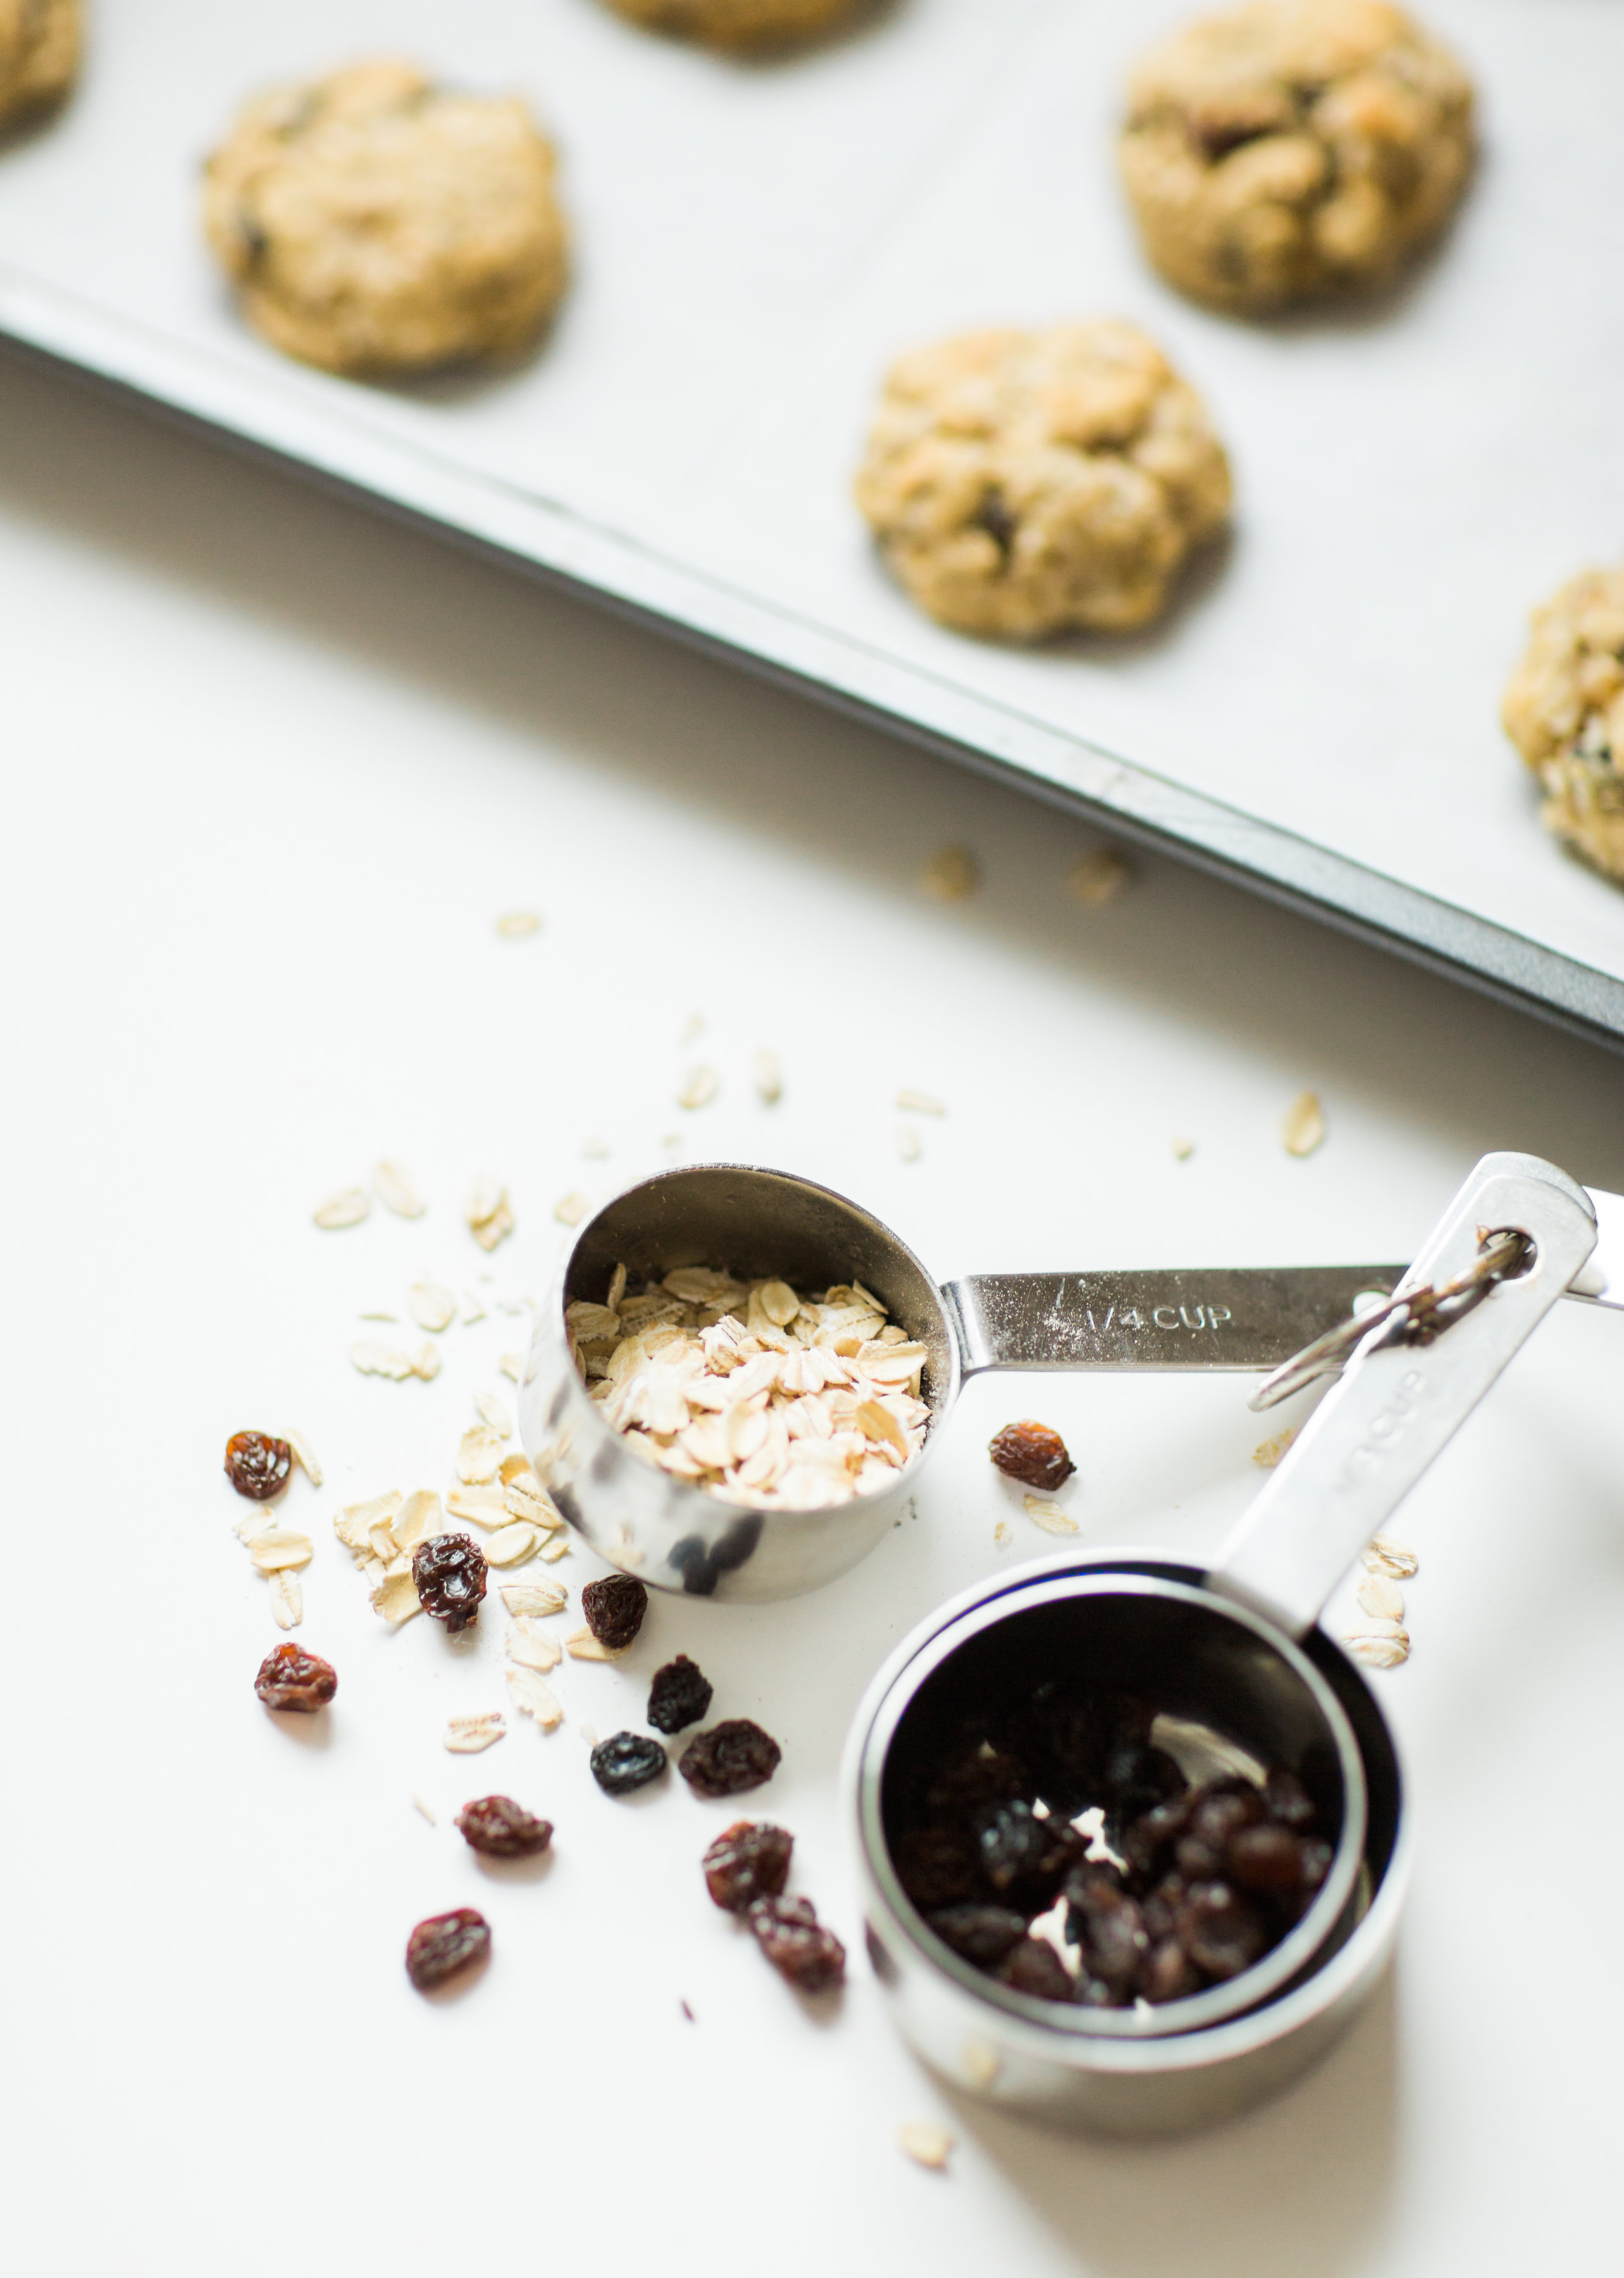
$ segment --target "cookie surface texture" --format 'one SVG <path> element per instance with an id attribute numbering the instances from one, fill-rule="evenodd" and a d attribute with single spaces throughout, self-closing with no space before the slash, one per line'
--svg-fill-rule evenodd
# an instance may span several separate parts
<path id="1" fill-rule="evenodd" d="M 1143 333 L 1125 323 L 1095 320 L 1035 331 L 995 330 L 961 336 L 903 357 L 890 371 L 855 492 L 889 566 L 920 607 L 940 622 L 964 631 L 1031 639 L 1068 630 L 1131 631 L 1156 616 L 1190 551 L 1224 524 L 1232 494 L 1228 461 L 1199 398 Z"/>
<path id="2" fill-rule="evenodd" d="M 1473 89 L 1452 54 L 1386 0 L 1256 0 L 1235 11 L 1197 22 L 1148 53 L 1134 74 L 1118 157 L 1147 256 L 1168 282 L 1197 301 L 1232 313 L 1256 314 L 1382 286 L 1440 231 L 1460 197 L 1473 163 Z"/>
<path id="3" fill-rule="evenodd" d="M 59 101 L 72 85 L 78 71 L 81 43 L 81 0 L 0 0 L 0 126 L 24 119 Z"/>
<path id="4" fill-rule="evenodd" d="M 1540 817 L 1547 828 L 1590 865 L 1624 883 L 1624 569 L 1582 573 L 1533 614 L 1529 644 L 1506 690 L 1501 714 L 1506 731 L 1544 788 Z"/>
<path id="5" fill-rule="evenodd" d="M 519 100 L 485 98 L 436 88 L 409 63 L 382 59 L 353 65 L 319 80 L 271 90 L 249 103 L 206 168 L 205 224 L 212 247 L 238 288 L 248 321 L 280 350 L 341 374 L 411 372 L 470 360 L 515 355 L 535 342 L 567 281 L 567 231 L 553 190 L 554 154 Z"/>
<path id="6" fill-rule="evenodd" d="M 616 13 L 651 29 L 727 50 L 743 51 L 790 46 L 810 41 L 867 11 L 872 0 L 606 0 Z"/>

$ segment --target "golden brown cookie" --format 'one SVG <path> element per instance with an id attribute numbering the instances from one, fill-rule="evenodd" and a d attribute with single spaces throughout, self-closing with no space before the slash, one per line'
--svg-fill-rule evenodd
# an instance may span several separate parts
<path id="1" fill-rule="evenodd" d="M 1473 154 L 1473 88 L 1453 57 L 1387 0 L 1251 0 L 1251 5 L 1195 23 L 1148 53 L 1131 81 L 1129 119 L 1119 146 L 1121 170 L 1149 259 L 1168 281 L 1199 302 L 1250 315 L 1381 285 L 1440 230 L 1461 195 Z"/>
<path id="2" fill-rule="evenodd" d="M 1143 333 L 1125 323 L 1095 320 L 1036 331 L 990 330 L 958 337 L 905 356 L 891 369 L 856 486 L 857 501 L 878 537 L 885 559 L 920 607 L 942 623 L 966 631 L 1033 639 L 1071 628 L 1122 631 L 1143 625 L 1163 608 L 1172 581 L 1193 548 L 1223 526 L 1232 498 L 1229 463 L 1199 398 Z"/>
<path id="3" fill-rule="evenodd" d="M 0 0 L 0 127 L 25 118 L 58 101 L 70 88 L 78 72 L 81 45 L 81 11 L 80 0 Z"/>
<path id="4" fill-rule="evenodd" d="M 1582 572 L 1532 615 L 1530 642 L 1506 692 L 1501 716 L 1506 731 L 1545 789 L 1540 815 L 1547 829 L 1599 870 L 1624 883 L 1624 569 Z"/>
<path id="5" fill-rule="evenodd" d="M 745 51 L 795 45 L 814 38 L 866 11 L 873 0 L 606 0 L 617 13 L 650 28 L 726 50 Z"/>
<path id="6" fill-rule="evenodd" d="M 435 87 L 409 63 L 384 58 L 355 65 L 316 80 L 271 89 L 250 102 L 206 168 L 205 224 L 212 246 L 239 288 L 248 320 L 272 343 L 297 358 L 340 373 L 403 372 L 517 353 L 533 343 L 560 296 L 567 279 L 567 230 L 553 192 L 554 154 L 519 100 L 480 97 Z"/>

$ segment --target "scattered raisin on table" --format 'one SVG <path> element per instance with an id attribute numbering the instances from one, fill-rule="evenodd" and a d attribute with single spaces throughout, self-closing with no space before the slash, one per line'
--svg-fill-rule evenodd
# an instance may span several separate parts
<path id="1" fill-rule="evenodd" d="M 741 1914 L 759 1898 L 781 1896 L 788 1880 L 794 1840 L 789 1832 L 771 1823 L 740 1822 L 729 1827 L 710 1845 L 704 1855 L 702 1868 L 711 1898 L 720 1908 Z"/>
<path id="2" fill-rule="evenodd" d="M 593 1636 L 607 1650 L 619 1651 L 629 1647 L 639 1632 L 647 1611 L 648 1592 L 643 1582 L 629 1575 L 617 1572 L 586 1584 L 581 1593 L 582 1610 Z"/>
<path id="3" fill-rule="evenodd" d="M 484 1854 L 499 1857 L 525 1857 L 536 1855 L 548 1849 L 553 1830 L 551 1823 L 533 1816 L 509 1797 L 492 1795 L 468 1802 L 457 1815 L 454 1823 L 471 1848 Z"/>
<path id="4" fill-rule="evenodd" d="M 682 1655 L 656 1671 L 652 1683 L 646 1721 L 656 1729 L 669 1735 L 703 1719 L 713 1699 L 713 1687 L 694 1663 L 685 1655 Z"/>
<path id="5" fill-rule="evenodd" d="M 420 1991 L 431 1991 L 487 1955 L 491 1945 L 491 1930 L 484 1916 L 473 1908 L 461 1908 L 419 1922 L 409 1935 L 405 1963 L 413 1984 Z"/>
<path id="6" fill-rule="evenodd" d="M 992 1463 L 1005 1474 L 1037 1489 L 1056 1492 L 1076 1470 L 1059 1433 L 1033 1419 L 1025 1419 L 1003 1427 L 988 1445 Z"/>
<path id="7" fill-rule="evenodd" d="M 286 1441 L 258 1432 L 248 1431 L 231 1435 L 225 1446 L 225 1472 L 233 1488 L 246 1498 L 262 1502 L 275 1496 L 286 1487 L 290 1477 L 293 1457 L 290 1445 Z"/>
<path id="8" fill-rule="evenodd" d="M 423 1609 L 445 1625 L 454 1634 L 475 1622 L 488 1584 L 485 1556 L 470 1537 L 459 1533 L 431 1537 L 417 1547 L 413 1556 L 413 1577 Z"/>
<path id="9" fill-rule="evenodd" d="M 766 1896 L 754 1900 L 744 1916 L 771 1965 L 790 1984 L 807 1994 L 825 1991 L 842 1983 L 846 1952 L 841 1941 L 818 1922 L 815 1908 L 808 1900 Z"/>
<path id="10" fill-rule="evenodd" d="M 270 1708 L 312 1713 L 325 1706 L 335 1695 L 338 1681 L 336 1671 L 328 1662 L 290 1641 L 278 1646 L 263 1661 L 255 1677 L 255 1690 L 259 1700 Z"/>
<path id="11" fill-rule="evenodd" d="M 668 1762 L 663 1745 L 653 1738 L 623 1731 L 603 1741 L 592 1749 L 590 1761 L 593 1776 L 606 1793 L 618 1796 L 634 1792 L 662 1776 Z"/>
<path id="12" fill-rule="evenodd" d="M 781 1761 L 782 1748 L 763 1729 L 748 1719 L 728 1719 L 697 1735 L 682 1752 L 678 1769 L 695 1793 L 705 1798 L 717 1798 L 753 1789 L 770 1779 Z"/>

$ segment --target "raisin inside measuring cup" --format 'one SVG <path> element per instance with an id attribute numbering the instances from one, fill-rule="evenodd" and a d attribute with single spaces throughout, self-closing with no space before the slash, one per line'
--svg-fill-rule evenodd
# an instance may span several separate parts
<path id="1" fill-rule="evenodd" d="M 898 1729 L 886 1768 L 882 1811 L 891 1860 L 903 1890 L 927 1929 L 961 1961 L 1020 1995 L 1097 2013 L 1157 2009 L 1237 1981 L 1281 1945 L 1308 1914 L 1330 1870 L 1344 1813 L 1335 1751 L 1318 1743 L 1309 1720 L 1287 1714 L 1284 1683 L 1254 1691 L 1262 1657 L 1242 1655 L 1236 1678 L 1220 1652 L 1191 1650 L 1204 1628 L 1198 1610 L 1125 1600 L 1116 1626 L 1108 1601 L 1031 1609 L 974 1638 L 926 1682 Z M 1216 1613 L 1207 1623 L 1220 1641 L 1231 1624 Z"/>

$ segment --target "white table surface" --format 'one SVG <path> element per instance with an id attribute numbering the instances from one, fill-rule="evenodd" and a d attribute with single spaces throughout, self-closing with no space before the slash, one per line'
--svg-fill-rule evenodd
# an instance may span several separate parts
<path id="1" fill-rule="evenodd" d="M 461 1652 L 423 1621 L 385 1635 L 329 1525 L 340 1500 L 450 1479 L 456 1438 L 525 1325 L 518 1313 L 448 1331 L 435 1384 L 361 1379 L 346 1350 L 423 1269 L 511 1303 L 538 1291 L 563 1235 L 552 1205 L 665 1160 L 743 1155 L 800 1169 L 869 1200 L 943 1273 L 979 1268 L 1404 1256 L 1481 1150 L 1529 1148 L 1595 1184 L 1624 1185 L 1619 1063 L 1211 883 L 1155 863 L 1106 912 L 1067 893 L 1086 829 L 42 375 L 0 363 L 4 1163 L 0 1191 L 8 1497 L 5 2047 L 10 2266 L 30 2278 L 467 2269 L 1095 2274 L 1101 2278 L 1409 2278 L 1609 2267 L 1616 2252 L 1616 1898 L 1624 1849 L 1606 1741 L 1624 1716 L 1623 1323 L 1564 1306 L 1410 1502 L 1412 1663 L 1377 1680 L 1410 1753 L 1422 1847 L 1397 1979 L 1324 2067 L 1277 2105 L 1206 2137 L 1126 2151 L 1052 2136 L 956 2100 L 893 2037 L 865 1961 L 834 1771 L 853 1701 L 890 1642 L 949 1591 L 1047 1548 L 981 1453 L 997 1423 L 1034 1410 L 1063 1428 L 1080 1465 L 1068 1500 L 1087 1539 L 1211 1548 L 1258 1482 L 1242 1380 L 980 1380 L 966 1395 L 919 1508 L 862 1570 L 808 1601 L 755 1611 L 660 1600 L 624 1664 L 559 1672 L 569 1722 L 462 1760 L 439 1746 L 446 1713 L 501 1701 L 499 1617 Z M 815 2023 L 705 1898 L 697 1859 L 728 1811 L 670 1786 L 629 1806 L 595 1791 L 579 1729 L 638 1722 L 651 1669 L 681 1648 L 784 1742 L 783 1770 L 755 1803 L 797 1831 L 797 1879 L 854 1949 L 841 2014 Z M 228 1432 L 294 1423 L 318 1449 L 327 1487 L 294 1486 L 285 1519 L 316 1534 L 301 1637 L 341 1672 L 332 1716 L 290 1732 L 255 1702 L 252 1672 L 278 1637 L 218 1466 Z M 423 2001 L 400 1968 L 413 1921 L 469 1902 L 493 1923 L 493 1965 L 460 1999 Z M 550 1866 L 487 1872 L 448 1823 L 461 1800 L 497 1787 L 556 1821 Z M 430 1214 L 318 1234 L 311 1206 L 388 1153 L 413 1166 Z M 487 1262 L 457 1207 L 477 1171 L 511 1182 L 519 1233 Z M 920 894 L 920 863 L 947 841 L 976 850 L 984 890 L 951 909 Z M 897 1158 L 892 1097 L 907 1083 L 949 1103 L 916 1165 Z M 1308 1162 L 1283 1154 L 1278 1120 L 1305 1084 L 1324 1098 L 1330 1136 Z M 957 2140 L 945 2176 L 908 2164 L 896 2129 L 940 2119 Z M 759 1042 L 782 1053 L 787 1096 L 766 1111 L 746 1082 Z M 695 1058 L 721 1071 L 716 1104 L 685 1115 L 673 1094 Z M 499 939 L 498 914 L 538 908 L 537 937 Z"/>

